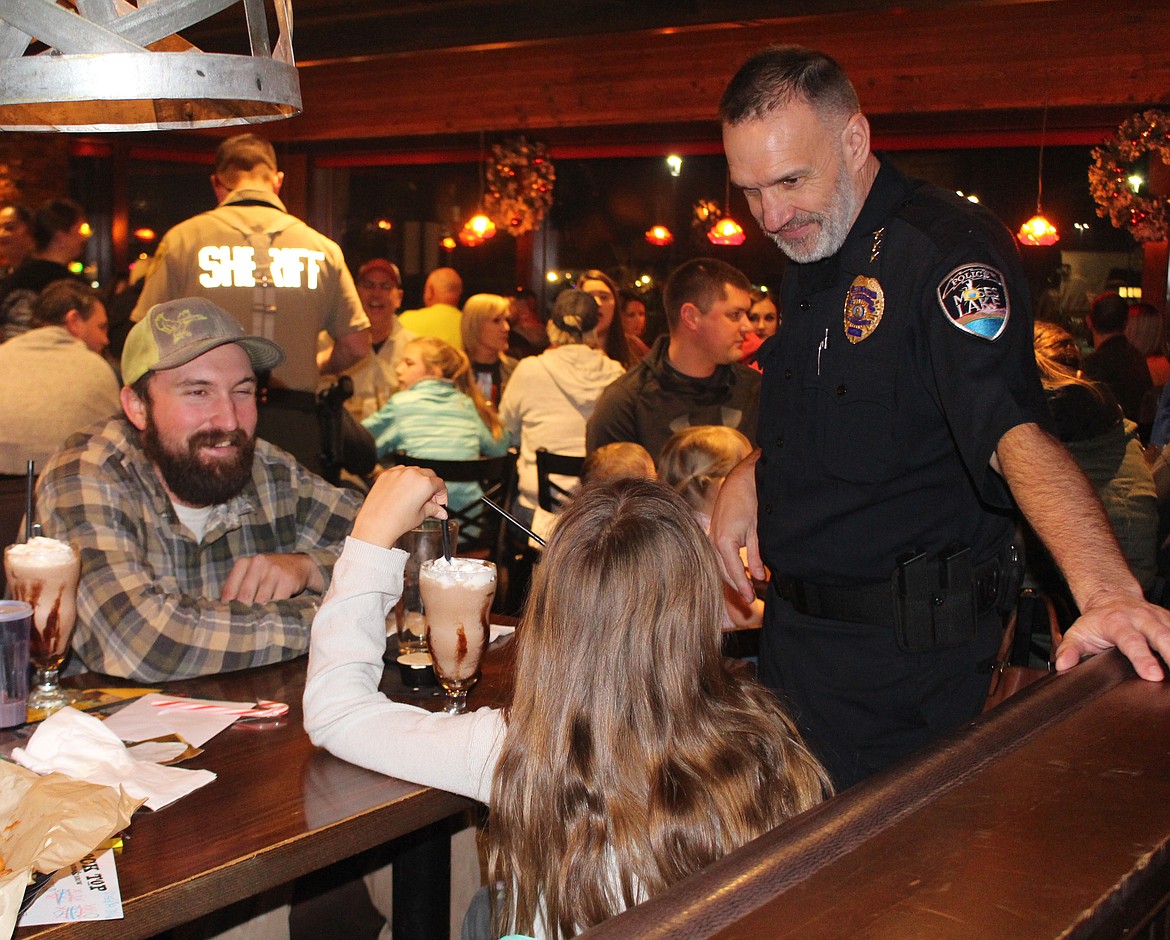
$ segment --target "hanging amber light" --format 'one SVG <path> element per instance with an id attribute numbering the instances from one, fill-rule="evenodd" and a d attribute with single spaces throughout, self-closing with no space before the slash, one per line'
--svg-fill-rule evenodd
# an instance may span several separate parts
<path id="1" fill-rule="evenodd" d="M 724 217 L 708 230 L 707 237 L 712 244 L 723 246 L 737 246 L 743 243 L 746 237 L 743 229 L 737 222 L 729 217 Z"/>
<path id="2" fill-rule="evenodd" d="M 458 235 L 459 242 L 468 247 L 474 247 L 495 236 L 497 229 L 495 223 L 487 216 L 480 211 L 467 220 Z"/>
<path id="3" fill-rule="evenodd" d="M 743 243 L 746 237 L 742 227 L 728 214 L 724 214 L 707 232 L 707 237 L 712 244 L 723 246 L 737 246 Z M 728 169 L 725 179 L 725 190 L 724 213 L 730 213 L 730 177 Z"/>
<path id="4" fill-rule="evenodd" d="M 1059 234 L 1055 228 L 1038 209 L 1038 213 L 1022 225 L 1018 233 L 1018 238 L 1021 244 L 1032 246 L 1050 246 L 1059 241 Z"/>
<path id="5" fill-rule="evenodd" d="M 452 251 L 456 246 L 456 239 L 448 235 L 442 238 L 440 244 L 443 249 L 447 251 Z"/>
<path id="6" fill-rule="evenodd" d="M 1041 203 L 1042 195 L 1043 161 L 1046 130 L 1047 102 L 1043 111 L 1038 164 L 1038 178 L 1036 214 L 1022 225 L 1017 235 L 1021 245 L 1034 246 L 1050 246 L 1060 240 L 1056 228 L 1043 215 Z"/>
<path id="7" fill-rule="evenodd" d="M 645 240 L 651 244 L 662 247 L 672 244 L 674 240 L 673 234 L 664 225 L 655 225 L 645 233 Z"/>

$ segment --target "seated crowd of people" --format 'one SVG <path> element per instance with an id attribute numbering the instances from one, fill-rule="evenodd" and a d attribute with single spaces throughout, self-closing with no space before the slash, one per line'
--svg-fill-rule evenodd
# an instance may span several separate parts
<path id="1" fill-rule="evenodd" d="M 473 294 L 461 305 L 463 281 L 451 267 L 430 272 L 420 308 L 405 311 L 402 272 L 384 257 L 329 273 L 337 305 L 309 315 L 292 351 L 257 325 L 251 286 L 230 303 L 198 295 L 158 298 L 175 269 L 151 268 L 116 361 L 108 353 L 108 312 L 96 293 L 68 272 L 87 231 L 81 207 L 59 200 L 33 213 L 0 215 L 0 230 L 30 226 L 27 259 L 17 258 L 18 237 L 2 242 L 14 270 L 0 285 L 3 474 L 21 474 L 30 459 L 38 470 L 34 515 L 47 534 L 77 543 L 83 557 L 72 667 L 149 683 L 250 668 L 309 654 L 304 723 L 313 741 L 345 759 L 387 774 L 463 794 L 490 805 L 488 908 L 496 930 L 565 938 L 644 900 L 832 794 L 839 781 L 796 715 L 770 691 L 724 661 L 722 634 L 762 624 L 764 583 L 750 597 L 730 585 L 708 534 L 721 489 L 755 453 L 762 371 L 785 334 L 776 299 L 723 260 L 696 258 L 674 269 L 661 292 L 661 336 L 648 329 L 648 297 L 622 290 L 605 271 L 588 269 L 541 314 L 530 295 Z M 467 461 L 514 452 L 517 472 L 510 513 L 548 541 L 535 564 L 523 538 L 506 551 L 529 553 L 530 581 L 516 636 L 517 686 L 510 708 L 443 716 L 391 701 L 376 692 L 386 640 L 385 612 L 395 600 L 406 556 L 393 545 L 409 528 L 478 503 L 478 483 L 443 481 L 410 458 Z M 1148 596 L 1161 600 L 1170 466 L 1157 446 L 1170 442 L 1170 404 L 1151 410 L 1167 378 L 1164 333 L 1150 341 L 1148 315 L 1108 292 L 1095 300 L 1088 319 L 1096 351 L 1082 360 L 1073 337 L 1052 323 L 1035 323 L 1035 356 L 1055 430 L 1097 491 L 1127 561 Z M 332 485 L 263 433 L 264 399 L 303 407 L 345 381 L 346 432 L 373 465 Z M 248 139 L 221 152 L 213 181 L 225 212 L 242 206 L 285 218 L 272 150 Z M 540 506 L 538 453 L 582 458 L 581 481 L 559 476 L 566 497 L 553 509 Z M 1037 541 L 1030 549 L 1029 583 L 1060 599 L 1068 627 L 1078 611 L 1057 567 Z M 265 918 L 287 923 L 288 908 L 276 907 Z M 583 675 L 575 663 L 610 663 Z"/>

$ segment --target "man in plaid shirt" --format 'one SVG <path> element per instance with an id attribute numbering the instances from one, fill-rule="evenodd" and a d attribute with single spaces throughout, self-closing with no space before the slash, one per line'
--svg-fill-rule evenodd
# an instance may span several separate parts
<path id="1" fill-rule="evenodd" d="M 294 658 L 307 652 L 310 626 L 360 502 L 354 494 L 335 488 L 302 467 L 289 454 L 255 437 L 257 371 L 274 369 L 285 357 L 275 342 L 245 334 L 234 318 L 205 298 L 185 298 L 156 305 L 130 330 L 122 357 L 124 414 L 72 436 L 44 469 L 38 484 L 37 514 L 47 535 L 79 545 L 83 565 L 73 648 L 88 668 L 103 673 L 151 682 L 225 672 Z"/>

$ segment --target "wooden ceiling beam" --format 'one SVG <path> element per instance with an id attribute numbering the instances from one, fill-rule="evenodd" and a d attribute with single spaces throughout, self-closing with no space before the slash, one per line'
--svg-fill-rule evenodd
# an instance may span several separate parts
<path id="1" fill-rule="evenodd" d="M 1160 0 L 1062 0 L 866 10 L 575 38 L 555 38 L 477 47 L 364 56 L 300 66 L 304 114 L 264 128 L 275 139 L 310 142 L 639 125 L 710 122 L 714 137 L 717 102 L 724 85 L 747 54 L 772 42 L 794 42 L 825 50 L 837 58 L 853 78 L 864 108 L 877 127 L 980 127 L 980 115 L 1015 113 L 1020 124 L 1032 113 L 1037 127 L 1044 104 L 1050 106 L 1049 129 L 1113 123 L 1137 108 L 1170 102 L 1170 60 L 1157 36 L 1170 36 L 1170 3 Z"/>

